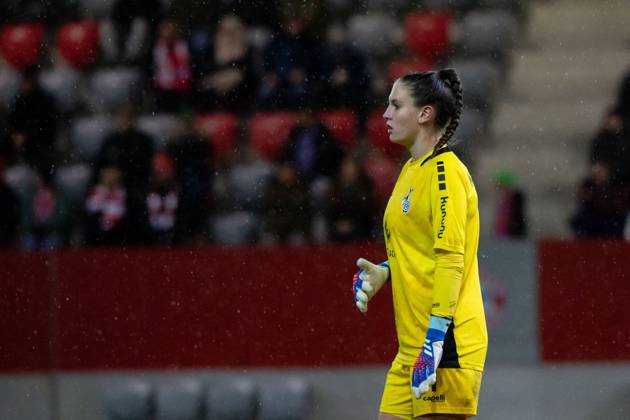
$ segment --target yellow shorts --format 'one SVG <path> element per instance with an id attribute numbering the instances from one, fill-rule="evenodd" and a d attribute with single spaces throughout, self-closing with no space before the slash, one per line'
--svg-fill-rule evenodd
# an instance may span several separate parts
<path id="1" fill-rule="evenodd" d="M 407 419 L 412 419 L 418 416 L 430 414 L 463 414 L 469 416 L 476 416 L 482 372 L 470 369 L 452 368 L 437 369 L 437 382 L 428 392 L 417 399 L 413 396 L 411 389 L 411 381 L 412 367 L 404 365 L 394 360 L 388 373 L 380 407 L 380 412 L 394 415 Z"/>

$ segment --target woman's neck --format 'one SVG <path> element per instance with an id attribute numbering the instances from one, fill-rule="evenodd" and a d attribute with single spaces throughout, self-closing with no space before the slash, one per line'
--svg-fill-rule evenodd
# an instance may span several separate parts
<path id="1" fill-rule="evenodd" d="M 431 131 L 427 131 L 421 130 L 418 134 L 413 144 L 409 149 L 413 161 L 415 161 L 421 158 L 433 150 L 439 139 L 438 133 Z"/>

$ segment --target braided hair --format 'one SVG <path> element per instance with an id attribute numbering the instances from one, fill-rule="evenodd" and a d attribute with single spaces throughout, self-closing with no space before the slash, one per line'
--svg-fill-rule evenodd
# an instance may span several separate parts
<path id="1" fill-rule="evenodd" d="M 454 69 L 450 68 L 438 71 L 418 72 L 410 73 L 404 76 L 399 80 L 408 88 L 414 101 L 415 107 L 420 107 L 428 105 L 433 105 L 436 112 L 435 121 L 438 128 L 444 130 L 434 148 L 433 153 L 434 154 L 449 142 L 454 134 L 459 124 L 463 105 L 463 90 L 459 77 Z"/>

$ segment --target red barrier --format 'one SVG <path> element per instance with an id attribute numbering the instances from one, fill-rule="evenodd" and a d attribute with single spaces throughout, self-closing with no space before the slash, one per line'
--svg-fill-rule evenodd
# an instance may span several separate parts
<path id="1" fill-rule="evenodd" d="M 78 369 L 127 369 L 271 366 L 321 366 L 387 363 L 393 358 L 396 348 L 390 289 L 386 287 L 370 306 L 369 316 L 365 317 L 354 308 L 351 295 L 351 279 L 356 258 L 361 255 L 378 260 L 384 259 L 383 245 L 299 248 L 214 248 L 187 250 L 94 250 L 68 251 L 50 255 L 56 263 L 41 268 L 46 256 L 21 254 L 18 262 L 11 254 L 0 254 L 3 276 L 2 296 L 10 303 L 4 307 L 0 337 L 3 351 L 12 342 L 18 343 L 2 354 L 0 369 L 4 371 L 41 370 L 45 368 Z M 51 353 L 24 353 L 33 337 L 22 332 L 44 325 L 52 334 Z M 15 290 L 29 288 L 34 311 L 15 310 L 24 306 Z M 55 305 L 48 306 L 50 292 Z M 29 328 L 8 328 L 22 324 Z M 44 327 L 42 340 L 48 342 Z"/>
<path id="2" fill-rule="evenodd" d="M 31 370 L 40 370 L 45 369 L 51 364 L 50 353 L 50 330 L 55 326 L 50 322 L 55 320 L 50 316 L 52 303 L 50 294 L 51 286 L 50 275 L 54 275 L 55 263 L 44 255 L 22 254 L 16 252 L 2 254 L 0 258 L 0 371 L 9 371 L 26 369 Z"/>
<path id="3" fill-rule="evenodd" d="M 630 242 L 611 242 L 581 241 L 577 242 L 545 241 L 540 244 L 538 257 L 539 265 L 540 330 L 543 361 L 630 361 L 630 255 Z"/>

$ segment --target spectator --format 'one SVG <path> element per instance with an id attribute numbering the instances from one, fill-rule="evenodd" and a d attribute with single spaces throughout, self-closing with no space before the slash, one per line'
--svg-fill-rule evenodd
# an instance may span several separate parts
<path id="1" fill-rule="evenodd" d="M 280 160 L 290 162 L 296 167 L 298 177 L 303 184 L 308 186 L 315 180 L 322 180 L 330 182 L 337 173 L 343 158 L 343 152 L 336 142 L 327 128 L 317 118 L 311 109 L 300 111 L 298 124 L 292 129 Z"/>
<path id="2" fill-rule="evenodd" d="M 157 39 L 153 47 L 151 79 L 152 79 L 157 109 L 164 112 L 180 112 L 188 107 L 190 91 L 193 83 L 192 65 L 189 46 L 185 39 L 180 34 L 174 22 L 168 19 L 163 19 L 159 25 Z"/>
<path id="3" fill-rule="evenodd" d="M 591 168 L 591 175 L 583 181 L 578 190 L 578 208 L 571 220 L 571 226 L 576 237 L 581 238 L 622 238 L 628 211 L 629 196 L 627 187 L 614 181 L 611 175 L 611 168 L 606 162 L 596 161 Z"/>
<path id="4" fill-rule="evenodd" d="M 205 234 L 210 208 L 212 177 L 212 151 L 209 141 L 200 134 L 195 128 L 192 121 L 188 119 L 186 132 L 174 139 L 168 144 L 166 149 L 174 163 L 177 182 L 181 188 L 180 203 L 180 219 L 175 236 L 176 242 L 197 242 L 205 240 Z"/>
<path id="5" fill-rule="evenodd" d="M 598 162 L 604 162 L 611 168 L 613 181 L 628 183 L 630 182 L 630 133 L 627 132 L 622 115 L 615 108 L 607 113 L 602 128 L 593 140 L 591 144 L 590 159 L 591 164 Z"/>
<path id="6" fill-rule="evenodd" d="M 496 238 L 524 238 L 527 234 L 527 226 L 525 214 L 525 197 L 523 192 L 516 187 L 513 174 L 507 171 L 500 171 L 496 176 L 496 183 L 498 190 L 498 201 L 496 210 L 494 232 Z"/>
<path id="7" fill-rule="evenodd" d="M 14 150 L 21 154 L 27 163 L 38 168 L 49 168 L 52 164 L 52 155 L 57 133 L 55 103 L 54 99 L 41 88 L 38 79 L 38 71 L 34 66 L 24 71 L 18 93 L 9 111 L 8 122 L 14 145 Z"/>
<path id="8" fill-rule="evenodd" d="M 32 194 L 28 197 L 23 216 L 23 226 L 24 234 L 22 240 L 22 246 L 28 251 L 43 250 L 53 250 L 65 245 L 70 228 L 69 209 L 69 204 L 66 198 L 56 187 L 49 172 L 38 172 L 36 178 L 36 186 Z"/>
<path id="9" fill-rule="evenodd" d="M 254 67 L 252 52 L 248 44 L 245 29 L 241 20 L 236 15 L 227 15 L 221 19 L 215 34 L 213 43 L 197 59 L 196 68 L 197 88 L 195 92 L 195 100 L 196 108 L 203 111 L 224 110 L 240 113 L 245 112 L 251 108 L 257 87 L 257 82 Z"/>
<path id="10" fill-rule="evenodd" d="M 322 105 L 329 108 L 351 108 L 357 110 L 364 117 L 368 102 L 367 94 L 370 86 L 369 75 L 365 58 L 359 50 L 346 41 L 345 28 L 338 24 L 330 27 L 328 34 L 328 42 L 322 46 L 322 50 L 319 56 L 321 81 L 322 82 L 321 91 Z"/>
<path id="11" fill-rule="evenodd" d="M 299 179 L 295 166 L 290 162 L 282 162 L 277 169 L 276 173 L 269 182 L 266 189 L 264 199 L 265 205 L 263 235 L 263 243 L 267 244 L 282 243 L 288 243 L 294 245 L 298 245 L 310 242 L 311 238 L 312 211 L 307 187 Z"/>
<path id="12" fill-rule="evenodd" d="M 276 35 L 265 51 L 263 61 L 264 73 L 258 93 L 258 101 L 259 107 L 267 109 L 276 109 L 281 108 L 296 109 L 305 105 L 314 105 L 320 102 L 311 90 L 311 82 L 317 79 L 315 71 L 316 67 L 314 60 L 316 55 L 314 45 L 305 32 L 305 21 L 299 16 L 288 16 L 283 20 L 282 31 Z"/>
<path id="13" fill-rule="evenodd" d="M 2 203 L 0 206 L 0 248 L 6 248 L 14 246 L 18 236 L 18 230 L 20 222 L 20 201 L 18 196 L 4 180 L 4 162 L 0 158 L 0 203 Z"/>
<path id="14" fill-rule="evenodd" d="M 151 186 L 146 198 L 146 204 L 148 211 L 148 218 L 151 235 L 151 243 L 162 245 L 170 245 L 174 244 L 176 227 L 178 221 L 179 211 L 180 192 L 175 180 L 174 173 L 174 165 L 172 159 L 165 153 L 159 153 L 154 157 L 153 162 L 151 182 Z"/>
<path id="15" fill-rule="evenodd" d="M 357 160 L 351 157 L 346 157 L 342 162 L 339 173 L 334 183 L 328 209 L 328 218 L 331 241 L 345 242 L 369 239 L 371 234 L 375 215 L 374 211 L 376 207 L 372 192 L 372 183 L 362 167 Z"/>
<path id="16" fill-rule="evenodd" d="M 113 7 L 109 19 L 103 22 L 101 29 L 102 40 L 101 44 L 106 60 L 115 63 L 137 64 L 141 63 L 155 34 L 158 19 L 161 14 L 161 2 L 157 0 L 117 0 Z"/>
<path id="17" fill-rule="evenodd" d="M 85 205 L 86 216 L 85 231 L 85 242 L 89 245 L 123 245 L 128 243 L 130 229 L 132 228 L 128 213 L 128 200 L 127 191 L 122 181 L 122 172 L 111 164 L 100 169 L 98 183 L 89 191 Z"/>
<path id="18" fill-rule="evenodd" d="M 118 129 L 106 138 L 95 158 L 95 175 L 99 174 L 101 168 L 108 166 L 115 166 L 121 171 L 123 183 L 131 195 L 136 197 L 145 195 L 151 170 L 151 162 L 154 152 L 154 142 L 150 137 L 136 128 L 136 115 L 132 108 L 126 106 L 118 115 Z"/>

